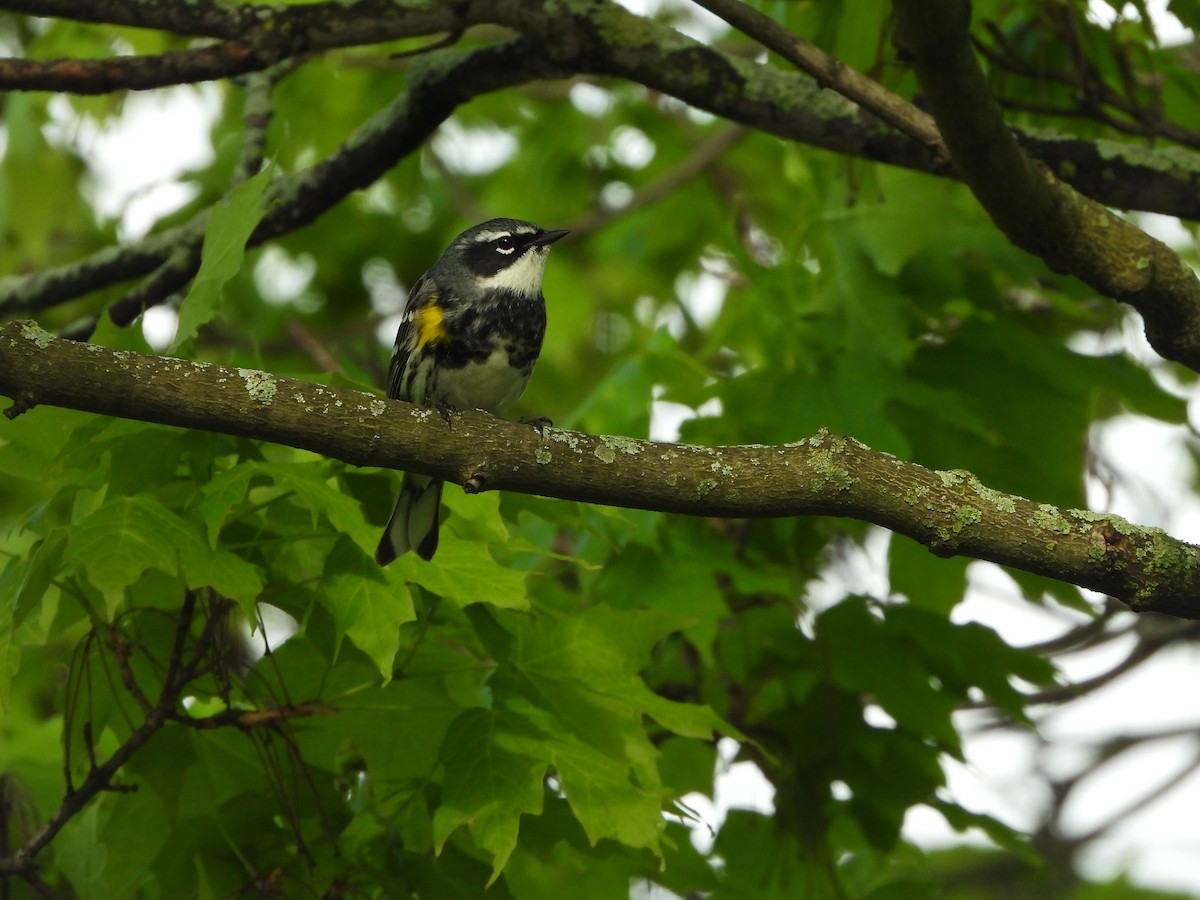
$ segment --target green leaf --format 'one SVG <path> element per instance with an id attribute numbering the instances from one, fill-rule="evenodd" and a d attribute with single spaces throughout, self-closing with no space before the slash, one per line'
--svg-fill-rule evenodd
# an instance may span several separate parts
<path id="1" fill-rule="evenodd" d="M 20 666 L 20 649 L 16 639 L 11 606 L 0 602 L 0 710 L 8 711 L 12 681 Z M 10 561 L 10 566 L 16 561 Z"/>
<path id="2" fill-rule="evenodd" d="M 605 568 L 595 584 L 595 597 L 620 608 L 649 608 L 669 614 L 676 621 L 684 624 L 682 629 L 707 665 L 713 662 L 713 645 L 721 622 L 728 613 L 728 606 L 718 586 L 718 562 L 714 557 L 701 555 L 686 545 L 669 554 L 670 566 L 661 565 L 662 550 L 631 544 Z"/>
<path id="3" fill-rule="evenodd" d="M 543 734 L 552 735 L 549 758 L 559 772 L 568 799 L 592 843 L 607 836 L 633 847 L 657 848 L 663 825 L 661 811 L 666 795 L 657 772 L 657 752 L 649 741 L 641 718 L 646 715 L 677 734 L 708 739 L 717 730 L 730 731 L 709 708 L 669 701 L 651 692 L 637 675 L 654 643 L 679 626 L 662 614 L 626 612 L 597 607 L 563 621 L 514 620 L 516 643 L 510 667 L 502 667 L 492 682 L 494 702 L 532 722 Z"/>
<path id="4" fill-rule="evenodd" d="M 394 661 L 400 646 L 399 629 L 401 625 L 416 618 L 411 594 L 400 575 L 392 569 L 381 569 L 355 544 L 344 536 L 326 560 L 323 582 L 325 593 L 330 599 L 326 604 L 334 620 L 338 641 L 345 634 L 376 664 L 385 683 L 391 679 Z"/>
<path id="5" fill-rule="evenodd" d="M 969 811 L 953 803 L 937 800 L 930 804 L 933 808 L 937 810 L 955 830 L 962 832 L 970 828 L 979 828 L 999 846 L 1013 853 L 1030 865 L 1036 865 L 1041 861 L 1025 836 L 989 816 Z"/>
<path id="6" fill-rule="evenodd" d="M 934 685 L 923 662 L 905 641 L 896 639 L 860 598 L 848 598 L 822 613 L 817 620 L 817 639 L 826 650 L 833 680 L 846 691 L 872 695 L 901 727 L 934 737 L 946 748 L 957 748 L 959 737 L 950 720 L 959 699 Z"/>
<path id="7" fill-rule="evenodd" d="M 105 597 L 110 615 L 120 605 L 125 589 L 136 582 L 146 569 L 158 569 L 169 574 L 180 574 L 188 588 L 211 587 L 222 595 L 238 601 L 254 621 L 253 607 L 262 589 L 261 577 L 253 566 L 226 550 L 210 548 L 195 526 L 180 517 L 149 496 L 118 497 L 104 504 L 71 528 L 63 560 L 80 564 L 87 573 L 90 581 Z"/>
<path id="8" fill-rule="evenodd" d="M 109 848 L 102 839 L 101 828 L 102 807 L 94 803 L 85 807 L 80 814 L 70 819 L 64 827 L 55 844 L 55 862 L 58 869 L 79 896 L 99 900 L 106 900 L 110 895 L 104 876 L 105 867 L 109 856 Z"/>
<path id="9" fill-rule="evenodd" d="M 447 485 L 443 495 L 443 505 L 451 511 L 452 515 L 449 520 L 450 528 L 460 537 L 471 540 L 505 542 L 509 541 L 509 531 L 500 512 L 501 496 L 499 492 L 488 492 L 469 496 L 456 485 Z"/>
<path id="10" fill-rule="evenodd" d="M 645 730 L 645 716 L 677 734 L 709 740 L 716 729 L 730 731 L 709 708 L 670 701 L 651 692 L 638 676 L 656 642 L 676 629 L 678 624 L 662 614 L 595 608 L 562 620 L 533 619 L 508 612 L 500 623 L 484 609 L 469 611 L 485 617 L 484 629 L 489 635 L 503 627 L 512 641 L 489 683 L 490 708 L 465 714 L 459 722 L 466 735 L 454 730 L 443 744 L 442 759 L 454 758 L 461 773 L 464 758 L 483 760 L 487 765 L 471 769 L 467 785 L 454 784 L 454 801 L 448 811 L 434 814 L 440 841 L 463 822 L 487 824 L 471 827 L 476 843 L 494 853 L 498 867 L 513 849 L 519 814 L 541 808 L 543 772 L 552 765 L 574 814 L 592 844 L 608 837 L 630 847 L 658 850 L 664 824 L 662 813 L 668 795 L 657 772 L 658 753 Z M 461 777 L 447 764 L 447 780 Z M 461 744 L 470 750 L 459 757 Z M 493 634 L 491 642 L 506 642 Z M 500 816 L 505 800 L 510 808 Z"/>
<path id="11" fill-rule="evenodd" d="M 541 813 L 544 793 L 543 779 L 548 763 L 504 747 L 503 732 L 512 722 L 498 722 L 496 713 L 481 709 L 465 711 L 453 724 L 442 745 L 440 759 L 447 773 L 440 804 L 433 819 L 434 846 L 440 852 L 448 836 L 460 825 L 467 824 L 477 846 L 493 856 L 492 882 L 499 875 L 517 843 L 520 815 Z"/>
<path id="12" fill-rule="evenodd" d="M 434 564 L 427 563 L 410 553 L 389 567 L 405 579 L 417 583 L 433 593 L 451 600 L 461 607 L 480 602 L 500 608 L 522 610 L 529 608 L 529 598 L 525 573 L 507 568 L 494 560 L 483 545 L 472 541 L 464 541 L 444 529 Z"/>
<path id="13" fill-rule="evenodd" d="M 200 267 L 180 308 L 176 333 L 168 353 L 176 355 L 196 337 L 200 327 L 215 318 L 224 285 L 241 270 L 247 241 L 265 213 L 260 200 L 273 175 L 273 168 L 268 166 L 259 173 L 236 186 L 225 200 L 214 207 L 205 232 Z"/>
<path id="14" fill-rule="evenodd" d="M 534 680 L 541 696 L 552 699 L 560 692 L 556 704 L 565 714 L 576 699 L 629 715 L 632 720 L 646 714 L 679 735 L 707 739 L 715 732 L 732 733 L 729 727 L 710 708 L 666 700 L 650 691 L 637 673 L 647 664 L 653 644 L 680 628 L 679 618 L 656 613 L 622 611 L 596 606 L 576 616 L 559 621 L 537 620 L 519 623 L 517 647 L 512 662 L 526 676 Z"/>
<path id="15" fill-rule="evenodd" d="M 45 539 L 37 542 L 23 559 L 13 558 L 0 577 L 0 597 L 9 598 L 13 627 L 20 627 L 26 617 L 44 598 L 53 581 L 61 572 L 66 537 L 64 530 L 56 529 Z"/>
<path id="16" fill-rule="evenodd" d="M 830 882 L 837 876 L 815 853 L 804 847 L 793 833 L 774 827 L 772 818 L 736 809 L 729 812 L 718 835 L 715 851 L 726 863 L 720 874 L 721 887 L 716 895 L 723 898 L 748 897 L 764 900 L 793 900 L 797 898 L 834 898 L 844 894 L 839 885 Z"/>
<path id="17" fill-rule="evenodd" d="M 966 586 L 966 570 L 971 560 L 963 558 L 944 559 L 936 556 L 922 545 L 899 535 L 892 535 L 888 556 L 891 590 L 906 596 L 914 605 L 946 615 L 962 600 Z"/>
<path id="18" fill-rule="evenodd" d="M 216 547 L 219 534 L 221 529 L 234 509 L 246 500 L 252 480 L 261 473 L 256 466 L 246 463 L 242 463 L 218 474 L 200 489 L 194 511 L 204 524 L 210 546 Z"/>

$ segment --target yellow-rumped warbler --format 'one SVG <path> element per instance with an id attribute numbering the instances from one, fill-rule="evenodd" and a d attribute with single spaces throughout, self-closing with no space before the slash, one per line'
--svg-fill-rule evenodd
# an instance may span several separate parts
<path id="1" fill-rule="evenodd" d="M 540 351 L 547 321 L 541 286 L 549 246 L 569 233 L 564 230 L 549 231 L 529 222 L 499 217 L 472 227 L 455 238 L 436 263 L 412 286 L 397 334 L 388 377 L 388 397 L 415 403 L 463 409 L 479 408 L 500 415 L 522 395 Z M 396 506 L 374 555 L 377 563 L 384 566 L 410 549 L 429 561 L 437 549 L 442 481 L 410 473 L 404 476 Z"/>

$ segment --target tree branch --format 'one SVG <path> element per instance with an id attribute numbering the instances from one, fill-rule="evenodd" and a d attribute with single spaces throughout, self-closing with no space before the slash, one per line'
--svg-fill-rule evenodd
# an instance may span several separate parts
<path id="1" fill-rule="evenodd" d="M 878 117 L 899 131 L 916 139 L 928 148 L 935 169 L 942 169 L 950 162 L 949 153 L 942 140 L 933 117 L 825 51 L 788 30 L 768 16 L 738 0 L 694 0 L 700 5 L 813 77 L 819 85 L 830 88 Z"/>
<path id="2" fill-rule="evenodd" d="M 872 522 L 914 539 L 941 556 L 961 555 L 988 560 L 1112 595 L 1139 612 L 1157 611 L 1185 618 L 1200 618 L 1200 548 L 1107 514 L 1057 508 L 993 490 L 963 471 L 934 471 L 873 450 L 852 439 L 821 432 L 790 445 L 706 448 L 547 429 L 545 436 L 528 426 L 504 422 L 479 411 L 463 411 L 446 419 L 430 410 L 353 391 L 272 376 L 267 373 L 110 350 L 55 338 L 30 322 L 0 325 L 0 393 L 17 401 L 8 416 L 43 404 L 264 440 L 313 451 L 359 466 L 380 466 L 419 472 L 464 485 L 469 490 L 501 489 L 565 499 L 696 515 L 739 517 L 830 515 Z"/>
<path id="3" fill-rule="evenodd" d="M 859 108 L 808 77 L 721 53 L 606 0 L 563 0 L 557 4 L 471 0 L 430 10 L 377 0 L 280 6 L 197 4 L 64 0 L 10 0 L 7 7 L 30 13 L 163 28 L 223 38 L 257 41 L 253 16 L 266 16 L 272 25 L 260 40 L 279 40 L 285 54 L 445 31 L 456 33 L 473 24 L 492 23 L 519 29 L 526 37 L 473 51 L 431 54 L 414 67 L 405 94 L 363 126 L 338 152 L 307 171 L 278 179 L 267 199 L 270 211 L 250 241 L 255 245 L 303 226 L 353 190 L 370 184 L 417 146 L 459 105 L 475 96 L 540 78 L 586 73 L 624 77 L 746 126 L 816 147 L 930 173 L 936 168 L 927 145 L 879 121 L 864 119 Z M 934 80 L 951 86 L 949 107 L 964 106 L 967 122 L 990 122 L 988 129 L 970 137 L 971 127 L 957 126 L 958 156 L 974 160 L 967 179 L 1013 241 L 1144 314 L 1152 342 L 1163 356 L 1200 366 L 1200 285 L 1172 251 L 1106 211 L 1099 203 L 1200 218 L 1200 164 L 1194 154 L 1153 152 L 1106 142 L 1081 141 L 1046 131 L 1021 136 L 1021 145 L 1045 158 L 1059 176 L 1099 202 L 1089 202 L 1022 155 L 981 79 L 960 21 L 954 68 L 945 68 L 937 39 L 932 46 Z M 186 225 L 155 235 L 132 247 L 108 249 L 71 265 L 0 281 L 0 313 L 31 312 L 159 269 L 181 244 L 199 245 L 207 212 Z M 844 88 L 845 71 L 826 58 L 824 65 Z M 969 69 L 977 75 L 970 90 L 957 84 Z M 987 112 L 970 108 L 979 96 L 989 101 Z"/>
<path id="4" fill-rule="evenodd" d="M 193 83 L 229 77 L 266 67 L 276 61 L 273 55 L 263 54 L 250 42 L 235 40 L 205 47 L 183 51 L 170 51 L 156 56 L 124 56 L 105 59 L 79 59 L 35 60 L 16 58 L 0 59 L 0 90 L 50 91 L 83 94 L 101 94 L 121 90 L 144 90 L 185 83 Z"/>
<path id="5" fill-rule="evenodd" d="M 475 24 L 502 23 L 559 38 L 537 54 L 561 62 L 557 77 L 610 68 L 588 66 L 584 57 L 625 57 L 622 75 L 753 128 L 837 152 L 921 171 L 949 174 L 930 151 L 932 136 L 925 114 L 812 45 L 727 0 L 704 0 L 713 8 L 817 78 L 816 85 L 810 79 L 738 59 L 687 39 L 668 27 L 634 15 L 606 0 L 548 4 L 482 0 L 433 5 L 385 0 L 359 0 L 280 6 L 261 4 L 226 5 L 207 0 L 183 4 L 152 0 L 130 3 L 119 0 L 0 0 L 0 8 L 30 14 L 207 36 L 250 45 L 261 66 L 290 55 L 444 32 L 456 34 Z M 1023 144 L 1036 156 L 1046 152 L 1059 177 L 1104 205 L 1200 219 L 1200 163 L 1193 154 L 1164 153 L 1107 141 L 1088 141 L 1048 129 L 1023 135 Z M 700 54 L 697 67 L 676 66 L 672 72 L 656 57 L 660 48 Z M 833 87 L 882 118 L 865 121 L 856 109 L 817 89 L 822 85 Z M 682 85 L 684 94 L 664 87 L 666 82 Z M 723 69 L 728 77 L 709 83 Z"/>
<path id="6" fill-rule="evenodd" d="M 1132 305 L 1144 317 L 1147 337 L 1158 353 L 1200 372 L 1200 283 L 1190 268 L 1168 247 L 1062 182 L 1045 167 L 1027 157 L 1007 125 L 975 57 L 968 31 L 970 8 L 966 0 L 895 0 L 897 46 L 909 57 L 960 174 L 984 208 L 1014 244 L 1041 257 L 1052 268 L 1069 273 L 1105 295 Z"/>
<path id="7" fill-rule="evenodd" d="M 475 96 L 549 74 L 541 56 L 527 39 L 518 38 L 474 52 L 447 51 L 422 60 L 412 67 L 406 91 L 360 127 L 335 153 L 301 173 L 279 177 L 269 188 L 263 205 L 269 210 L 247 243 L 252 247 L 306 225 L 355 190 L 368 186 L 415 149 L 463 102 Z M 28 275 L 0 278 L 0 315 L 39 311 L 122 281 L 155 273 L 148 282 L 114 304 L 115 319 L 123 324 L 138 312 L 184 286 L 199 264 L 199 252 L 209 214 L 207 208 L 187 223 L 153 235 L 130 247 L 110 247 L 73 263 Z"/>
<path id="8" fill-rule="evenodd" d="M 193 621 L 196 601 L 195 593 L 188 592 L 185 596 L 177 624 L 175 645 L 157 704 L 146 711 L 142 722 L 102 764 L 93 765 L 83 783 L 76 790 L 69 789 L 61 804 L 44 824 L 10 857 L 0 857 L 0 878 L 9 875 L 25 875 L 33 870 L 36 856 L 45 849 L 69 820 L 81 811 L 88 802 L 99 793 L 112 789 L 112 781 L 123 766 L 173 717 L 176 705 L 191 676 L 181 662 L 182 648 Z"/>
<path id="9" fill-rule="evenodd" d="M 31 15 L 94 23 L 157 29 L 182 35 L 244 41 L 262 47 L 277 45 L 283 55 L 348 46 L 380 43 L 444 31 L 455 31 L 484 20 L 470 16 L 475 7 L 489 7 L 495 2 L 430 3 L 419 0 L 335 0 L 299 5 L 248 3 L 227 4 L 213 0 L 190 0 L 186 3 L 157 0 L 1 0 L 0 9 Z"/>

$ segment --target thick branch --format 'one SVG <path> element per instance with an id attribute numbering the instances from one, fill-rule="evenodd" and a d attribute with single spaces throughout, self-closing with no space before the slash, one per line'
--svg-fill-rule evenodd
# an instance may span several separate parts
<path id="1" fill-rule="evenodd" d="M 816 81 L 738 59 L 687 39 L 666 26 L 632 15 L 607 0 L 547 4 L 501 0 L 469 0 L 456 4 L 363 0 L 296 5 L 226 4 L 203 0 L 184 4 L 159 0 L 0 0 L 0 8 L 34 15 L 149 28 L 220 38 L 251 48 L 255 68 L 285 56 L 446 32 L 457 33 L 473 24 L 505 23 L 556 39 L 537 55 L 560 61 L 558 76 L 612 68 L 594 61 L 622 55 L 619 74 L 751 127 L 837 152 L 922 171 L 943 170 L 927 115 L 817 48 L 733 0 L 705 0 L 705 4 L 815 76 Z M 1200 165 L 1192 154 L 1170 154 L 1045 130 L 1021 136 L 1026 149 L 1049 162 L 1061 178 L 1105 205 L 1200 219 Z M 865 120 L 853 107 L 817 90 L 819 85 L 831 87 L 881 118 Z M 698 54 L 695 68 L 686 66 L 679 50 Z M 660 58 L 660 50 L 669 50 L 681 65 L 671 65 Z"/>
<path id="2" fill-rule="evenodd" d="M 967 472 L 931 470 L 873 450 L 852 439 L 823 432 L 790 445 L 707 448 L 549 430 L 546 434 L 472 410 L 444 418 L 434 411 L 353 391 L 271 376 L 266 373 L 111 350 L 54 338 L 31 322 L 0 325 L 0 393 L 15 399 L 11 413 L 44 404 L 270 441 L 320 453 L 359 466 L 381 466 L 415 471 L 479 489 L 504 489 L 570 500 L 709 516 L 841 516 L 874 523 L 910 537 L 942 556 L 961 555 L 988 560 L 1109 594 L 1140 610 L 1200 619 L 1200 550 L 1157 529 L 1135 526 L 1118 517 L 1081 510 L 1065 510 L 989 489 Z"/>
<path id="3" fill-rule="evenodd" d="M 1 0 L 0 9 L 37 16 L 162 30 L 179 34 L 258 43 L 285 42 L 296 52 L 378 43 L 459 28 L 462 4 L 431 3 L 420 0 L 337 0 L 299 5 L 240 3 L 232 4 L 209 0 L 137 0 Z"/>
<path id="4" fill-rule="evenodd" d="M 1055 270 L 1069 272 L 1105 295 L 1130 304 L 1142 314 L 1150 342 L 1161 355 L 1200 371 L 1200 282 L 1188 266 L 1169 248 L 1062 182 L 1045 167 L 1028 158 L 1007 125 L 974 54 L 968 31 L 970 9 L 967 0 L 895 0 L 897 46 L 909 57 L 960 174 L 985 209 L 1013 243 L 1041 257 Z"/>
<path id="5" fill-rule="evenodd" d="M 1059 178 L 1106 206 L 1157 212 L 1190 220 L 1200 216 L 1200 157 L 1188 151 L 1161 147 L 1151 148 L 1104 139 L 1085 140 L 1051 129 L 1013 130 L 1025 151 L 1048 165 Z M 935 174 L 956 177 L 934 117 L 739 0 L 695 0 L 816 79 L 818 84 L 837 92 L 929 149 L 930 170 Z M 865 119 L 852 129 L 879 130 L 878 124 Z M 1166 135 L 1185 144 L 1191 142 L 1191 132 Z"/>
<path id="6" fill-rule="evenodd" d="M 721 53 L 650 20 L 638 17 L 607 1 L 563 3 L 550 13 L 537 3 L 512 4 L 499 0 L 467 0 L 426 14 L 369 2 L 273 7 L 272 20 L 280 32 L 290 34 L 316 28 L 311 17 L 318 12 L 327 19 L 322 46 L 345 45 L 353 38 L 367 43 L 403 31 L 404 35 L 459 30 L 474 22 L 493 21 L 523 29 L 530 37 L 466 53 L 434 54 L 415 66 L 406 92 L 357 131 L 341 149 L 313 168 L 278 180 L 268 196 L 270 211 L 250 242 L 256 244 L 303 226 L 355 189 L 369 184 L 424 140 L 456 106 L 480 94 L 533 80 L 587 72 L 631 79 L 746 126 L 831 151 L 923 171 L 934 170 L 928 146 L 872 118 L 806 76 L 775 69 Z M 1084 141 L 1049 132 L 1021 136 L 1030 153 L 1044 156 L 1062 177 L 1105 204 L 1200 219 L 1200 163 L 1187 154 L 1163 154 L 1108 142 Z M 0 313 L 33 312 L 159 269 L 173 252 L 199 246 L 208 212 L 202 212 L 188 224 L 156 234 L 133 246 L 110 248 L 74 263 L 30 275 L 0 279 Z M 240 17 L 260 8 L 247 5 L 99 2 L 71 0 L 9 0 L 0 6 L 26 12 L 222 36 L 237 33 Z M 381 23 L 377 17 L 391 15 L 400 23 Z M 297 53 L 305 40 L 286 45 Z"/>
<path id="7" fill-rule="evenodd" d="M 605 0 L 562 0 L 556 4 L 494 0 L 468 0 L 456 5 L 394 4 L 376 0 L 269 7 L 202 2 L 184 5 L 148 0 L 135 4 L 65 0 L 23 0 L 7 5 L 23 11 L 227 36 L 247 15 L 266 15 L 273 25 L 249 38 L 294 54 L 312 47 L 345 46 L 490 22 L 520 29 L 526 37 L 472 52 L 429 56 L 413 70 L 406 93 L 361 128 L 339 151 L 308 171 L 280 179 L 270 190 L 267 215 L 251 239 L 252 246 L 303 226 L 355 189 L 368 185 L 415 148 L 460 104 L 477 95 L 543 77 L 564 77 L 581 72 L 612 75 L 636 81 L 736 122 L 810 145 L 924 171 L 934 167 L 927 144 L 863 116 L 857 107 L 806 77 L 724 54 Z M 936 20 L 931 38 L 918 27 L 902 33 L 925 81 L 931 81 L 930 102 L 951 125 L 956 164 L 997 222 L 1015 242 L 1142 313 L 1151 342 L 1162 355 L 1200 370 L 1200 284 L 1171 250 L 1069 188 L 1021 153 L 983 83 L 966 39 L 965 16 L 960 16 L 951 41 L 941 41 L 948 24 Z M 1045 154 L 1057 173 L 1103 203 L 1200 216 L 1200 167 L 1190 158 L 1137 157 L 1135 151 L 1041 134 L 1022 139 L 1031 152 Z M 112 248 L 68 266 L 0 281 L 0 312 L 31 312 L 115 283 L 161 271 L 171 282 L 154 280 L 125 304 L 132 309 L 185 283 L 190 271 L 162 270 L 172 254 L 196 254 L 207 213 L 129 248 Z M 918 24 L 939 19 L 927 13 L 953 0 L 926 6 L 907 0 Z"/>

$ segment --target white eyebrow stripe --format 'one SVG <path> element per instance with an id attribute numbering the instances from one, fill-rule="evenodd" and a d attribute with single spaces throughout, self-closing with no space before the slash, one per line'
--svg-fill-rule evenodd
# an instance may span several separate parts
<path id="1" fill-rule="evenodd" d="M 505 230 L 503 231 L 488 231 L 476 233 L 472 238 L 473 242 L 478 243 L 484 243 L 497 240 L 503 237 L 512 237 L 512 232 Z"/>
<path id="2" fill-rule="evenodd" d="M 484 243 L 497 240 L 503 237 L 512 237 L 515 235 L 532 235 L 537 233 L 535 228 L 519 228 L 512 230 L 502 230 L 478 232 L 472 238 L 473 243 Z"/>

